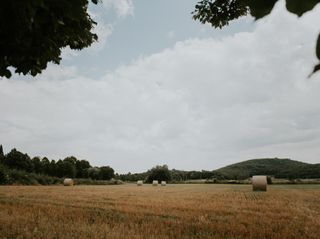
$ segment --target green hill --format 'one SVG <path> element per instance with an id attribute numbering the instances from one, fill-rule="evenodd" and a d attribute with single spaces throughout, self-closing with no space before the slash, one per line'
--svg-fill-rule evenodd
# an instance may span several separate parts
<path id="1" fill-rule="evenodd" d="M 290 179 L 307 178 L 320 178 L 320 164 L 310 164 L 302 162 L 292 160 L 288 159 L 270 158 L 266 158 L 262 159 L 254 159 L 245 161 L 227 166 L 213 171 L 215 175 L 218 175 L 226 179 L 244 179 L 248 178 L 253 175 L 266 175 L 273 176 L 276 178 L 286 178 Z"/>

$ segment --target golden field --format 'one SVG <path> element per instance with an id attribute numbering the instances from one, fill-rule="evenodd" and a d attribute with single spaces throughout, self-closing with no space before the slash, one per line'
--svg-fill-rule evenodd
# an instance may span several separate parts
<path id="1" fill-rule="evenodd" d="M 173 238 L 177 239 L 182 238 L 252 238 L 256 239 L 271 238 L 285 239 L 320 238 L 320 185 L 281 185 L 269 186 L 268 192 L 251 192 L 251 185 L 167 185 L 166 187 L 146 185 L 139 187 L 132 184 L 114 186 L 77 186 L 73 187 L 53 186 L 0 186 L 0 238 L 126 238 L 131 239 Z"/>

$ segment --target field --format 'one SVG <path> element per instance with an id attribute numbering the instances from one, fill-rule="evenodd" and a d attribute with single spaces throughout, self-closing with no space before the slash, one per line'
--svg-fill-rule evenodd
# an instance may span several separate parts
<path id="1" fill-rule="evenodd" d="M 258 239 L 269 238 L 290 239 L 311 238 L 318 239 L 320 234 L 320 185 L 280 185 L 270 186 L 267 192 L 251 192 L 251 185 L 167 185 L 166 187 L 146 185 L 140 187 L 130 184 L 114 186 L 77 186 L 73 187 L 53 186 L 0 186 L 0 238 L 124 238 L 133 239 L 144 238 L 148 239 L 157 238 L 250 238 Z"/>

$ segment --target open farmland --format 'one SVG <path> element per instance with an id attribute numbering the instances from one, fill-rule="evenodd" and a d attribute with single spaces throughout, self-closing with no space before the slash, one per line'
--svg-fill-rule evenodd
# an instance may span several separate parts
<path id="1" fill-rule="evenodd" d="M 118 186 L 77 186 L 73 187 L 51 186 L 0 186 L 0 238 L 7 238 L 149 238 L 277 238 L 281 239 L 286 238 L 319 238 L 320 232 L 320 185 L 280 185 L 268 187 L 268 193 L 252 192 L 250 185 L 167 185 L 166 187 L 146 185 L 140 187 L 130 184 Z"/>

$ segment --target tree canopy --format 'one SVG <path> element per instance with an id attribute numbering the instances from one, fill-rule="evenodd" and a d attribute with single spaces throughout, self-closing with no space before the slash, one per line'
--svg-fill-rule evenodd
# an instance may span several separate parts
<path id="1" fill-rule="evenodd" d="M 48 0 L 2 0 L 0 3 L 0 76 L 11 77 L 10 67 L 14 68 L 16 73 L 30 74 L 34 76 L 42 72 L 50 61 L 58 65 L 61 60 L 61 49 L 68 46 L 72 49 L 80 50 L 91 45 L 99 37 L 91 31 L 96 23 L 92 19 L 88 13 L 88 6 L 89 2 L 97 4 L 99 0 L 70 0 L 66 1 Z"/>
<path id="2" fill-rule="evenodd" d="M 167 165 L 159 166 L 160 165 L 153 167 L 148 173 L 147 182 L 153 182 L 151 181 L 156 180 L 160 182 L 163 181 L 170 181 L 172 177 L 171 174 L 170 170 L 169 170 Z"/>
<path id="3" fill-rule="evenodd" d="M 195 9 L 192 13 L 195 20 L 199 20 L 202 24 L 209 23 L 213 27 L 217 28 L 221 28 L 229 24 L 229 22 L 243 16 L 250 14 L 257 20 L 271 13 L 272 10 L 275 4 L 278 0 L 201 0 L 196 4 Z M 320 1 L 320 0 L 286 0 L 286 7 L 288 11 L 295 14 L 300 17 L 305 13 L 313 9 Z M 320 71 L 320 33 L 316 45 L 316 55 L 319 60 L 319 62 L 314 68 L 313 73 Z"/>

